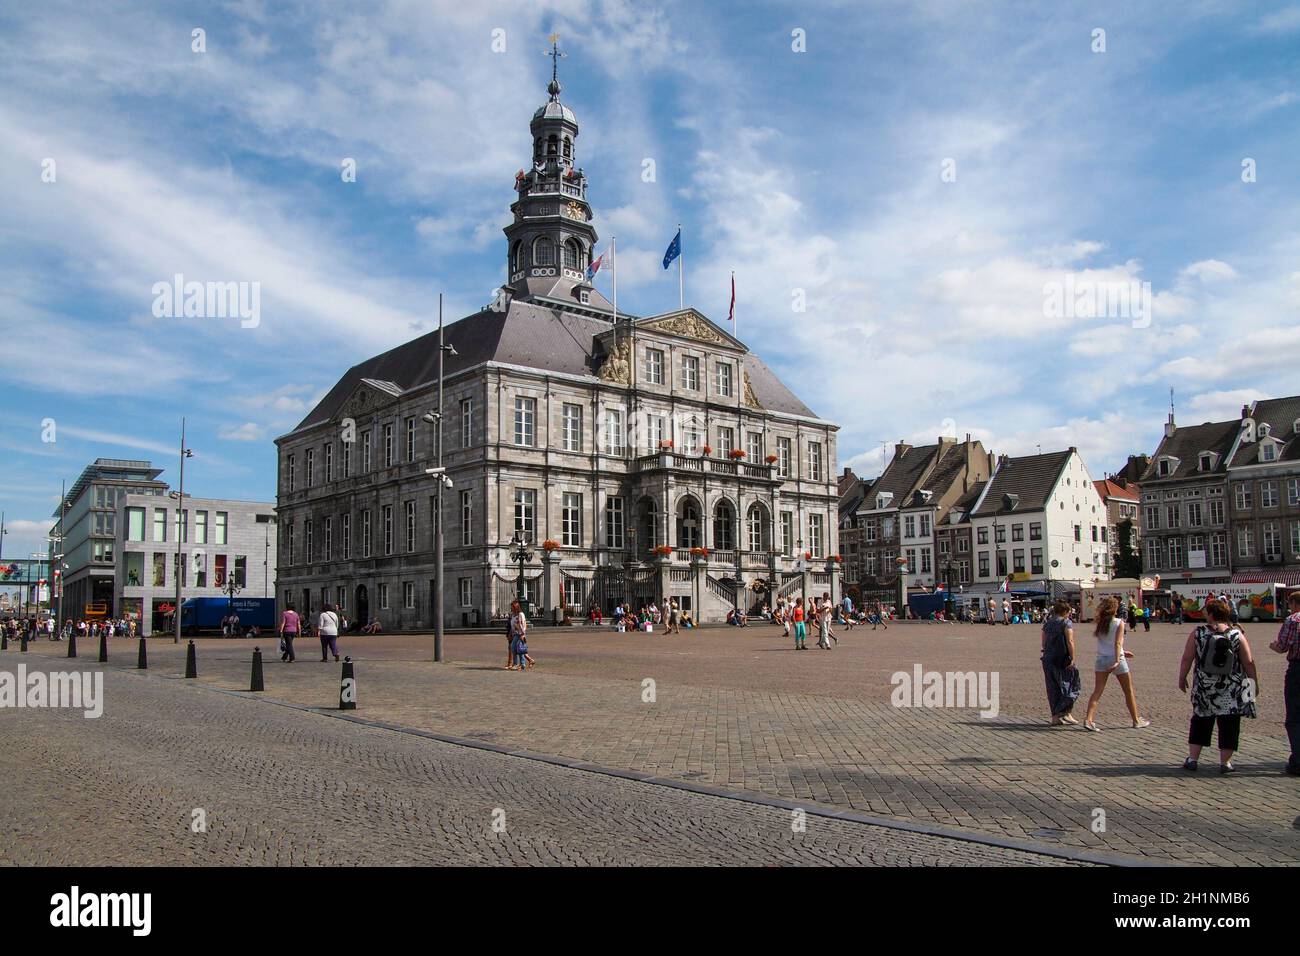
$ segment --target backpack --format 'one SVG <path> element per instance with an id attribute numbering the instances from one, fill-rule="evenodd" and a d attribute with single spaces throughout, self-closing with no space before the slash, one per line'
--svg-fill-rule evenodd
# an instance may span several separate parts
<path id="1" fill-rule="evenodd" d="M 1201 652 L 1199 663 L 1200 668 L 1207 676 L 1219 678 L 1230 676 L 1236 667 L 1237 655 L 1235 636 L 1241 633 L 1233 627 L 1219 635 L 1205 626 L 1203 630 L 1207 637 Z"/>

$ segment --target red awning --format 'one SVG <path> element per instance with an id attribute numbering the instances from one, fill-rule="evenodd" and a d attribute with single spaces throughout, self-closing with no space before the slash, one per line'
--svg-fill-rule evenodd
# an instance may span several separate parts
<path id="1" fill-rule="evenodd" d="M 1265 584 L 1279 583 L 1292 587 L 1300 587 L 1300 569 L 1267 569 L 1261 568 L 1234 571 L 1232 578 L 1233 583 L 1252 584 L 1256 583 Z"/>

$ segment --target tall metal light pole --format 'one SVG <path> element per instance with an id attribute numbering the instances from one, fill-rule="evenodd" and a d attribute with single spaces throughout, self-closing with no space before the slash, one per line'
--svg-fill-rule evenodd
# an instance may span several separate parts
<path id="1" fill-rule="evenodd" d="M 186 421 L 183 416 L 180 449 L 179 486 L 178 492 L 172 493 L 177 503 L 176 519 L 174 526 L 176 537 L 175 591 L 174 620 L 174 643 L 179 644 L 181 635 L 181 584 L 183 571 L 182 556 L 182 542 L 185 536 L 186 526 L 184 511 L 184 465 L 186 458 L 193 457 L 192 451 L 185 447 L 185 427 Z"/>
<path id="2" fill-rule="evenodd" d="M 511 559 L 518 562 L 519 568 L 519 573 L 517 581 L 516 598 L 520 605 L 522 611 L 527 617 L 524 582 L 525 563 L 532 558 L 533 553 L 528 547 L 528 539 L 522 530 L 515 532 L 512 538 L 512 542 L 515 546 L 515 550 L 510 553 Z"/>
<path id="3" fill-rule="evenodd" d="M 52 584 L 57 592 L 58 600 L 56 612 L 56 636 L 62 637 L 63 616 L 62 611 L 64 582 L 62 573 L 65 568 L 63 545 L 66 535 L 65 526 L 67 504 L 66 495 L 66 478 L 62 483 L 60 506 L 60 515 L 58 533 L 55 537 L 58 553 L 53 556 L 58 567 L 51 569 Z"/>
<path id="4" fill-rule="evenodd" d="M 453 483 L 445 473 L 443 461 L 444 356 L 458 354 L 453 346 L 444 343 L 443 294 L 439 293 L 439 322 L 438 379 L 436 411 L 423 415 L 424 422 L 435 425 L 435 468 L 426 469 L 426 474 L 434 475 L 436 482 L 434 526 L 435 575 L 434 612 L 435 662 L 442 662 L 444 658 L 444 548 L 443 491 Z"/>

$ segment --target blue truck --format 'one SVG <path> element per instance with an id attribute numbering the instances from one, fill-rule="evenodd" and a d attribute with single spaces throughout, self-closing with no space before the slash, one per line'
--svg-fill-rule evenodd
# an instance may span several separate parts
<path id="1" fill-rule="evenodd" d="M 275 598 L 221 598 L 191 598 L 183 601 L 181 623 L 184 634 L 195 634 L 206 632 L 221 633 L 223 620 L 232 612 L 239 617 L 239 635 L 243 635 L 251 627 L 256 626 L 265 631 L 275 630 L 276 622 Z"/>

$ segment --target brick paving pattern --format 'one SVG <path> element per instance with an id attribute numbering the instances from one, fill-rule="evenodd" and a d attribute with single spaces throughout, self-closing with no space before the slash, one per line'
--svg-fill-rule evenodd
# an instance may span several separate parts
<path id="1" fill-rule="evenodd" d="M 1248 629 L 1261 667 L 1261 718 L 1245 722 L 1238 774 L 1223 779 L 1214 770 L 1216 755 L 1207 751 L 1197 776 L 1177 769 L 1184 751 L 1188 702 L 1173 685 L 1185 633 L 1161 625 L 1134 637 L 1134 680 L 1143 709 L 1156 725 L 1140 732 L 1128 729 L 1117 686 L 1106 689 L 1099 734 L 1046 726 L 1036 628 L 906 624 L 879 633 L 857 628 L 834 651 L 793 652 L 772 628 L 701 630 L 678 637 L 536 630 L 529 645 L 542 664 L 527 674 L 505 671 L 503 636 L 449 636 L 447 665 L 432 665 L 430 640 L 419 637 L 344 638 L 344 650 L 358 660 L 359 716 L 538 753 L 887 818 L 1064 848 L 1195 864 L 1295 864 L 1300 858 L 1300 785 L 1278 772 L 1286 754 L 1280 703 L 1282 662 L 1265 649 L 1273 629 L 1256 625 Z M 904 710 L 889 706 L 890 674 L 916 663 L 928 670 L 998 670 L 1002 714 L 983 720 L 972 710 Z M 282 666 L 272 652 L 273 639 L 266 643 L 267 697 L 327 709 L 337 701 L 338 667 L 317 662 L 315 642 L 299 641 L 300 662 Z M 251 643 L 200 640 L 200 681 L 216 688 L 246 689 Z M 180 673 L 184 649 L 151 640 L 151 679 Z M 135 646 L 117 640 L 110 668 L 132 666 Z M 643 679 L 656 681 L 656 702 L 642 702 Z M 1105 832 L 1091 830 L 1096 808 L 1106 811 Z M 38 655 L 62 653 L 59 645 L 32 645 Z M 1084 699 L 1093 686 L 1086 674 Z"/>
<path id="2" fill-rule="evenodd" d="M 1055 865 L 1063 862 L 1030 853 L 810 816 L 805 833 L 795 833 L 790 812 L 554 766 L 373 728 L 160 679 L 113 670 L 106 677 L 107 711 L 94 721 L 64 710 L 10 711 L 0 741 L 0 772 L 7 782 L 0 817 L 0 865 L 539 865 Z M 193 809 L 205 811 L 206 832 L 192 832 Z M 504 833 L 492 832 L 493 814 L 504 810 Z"/>

